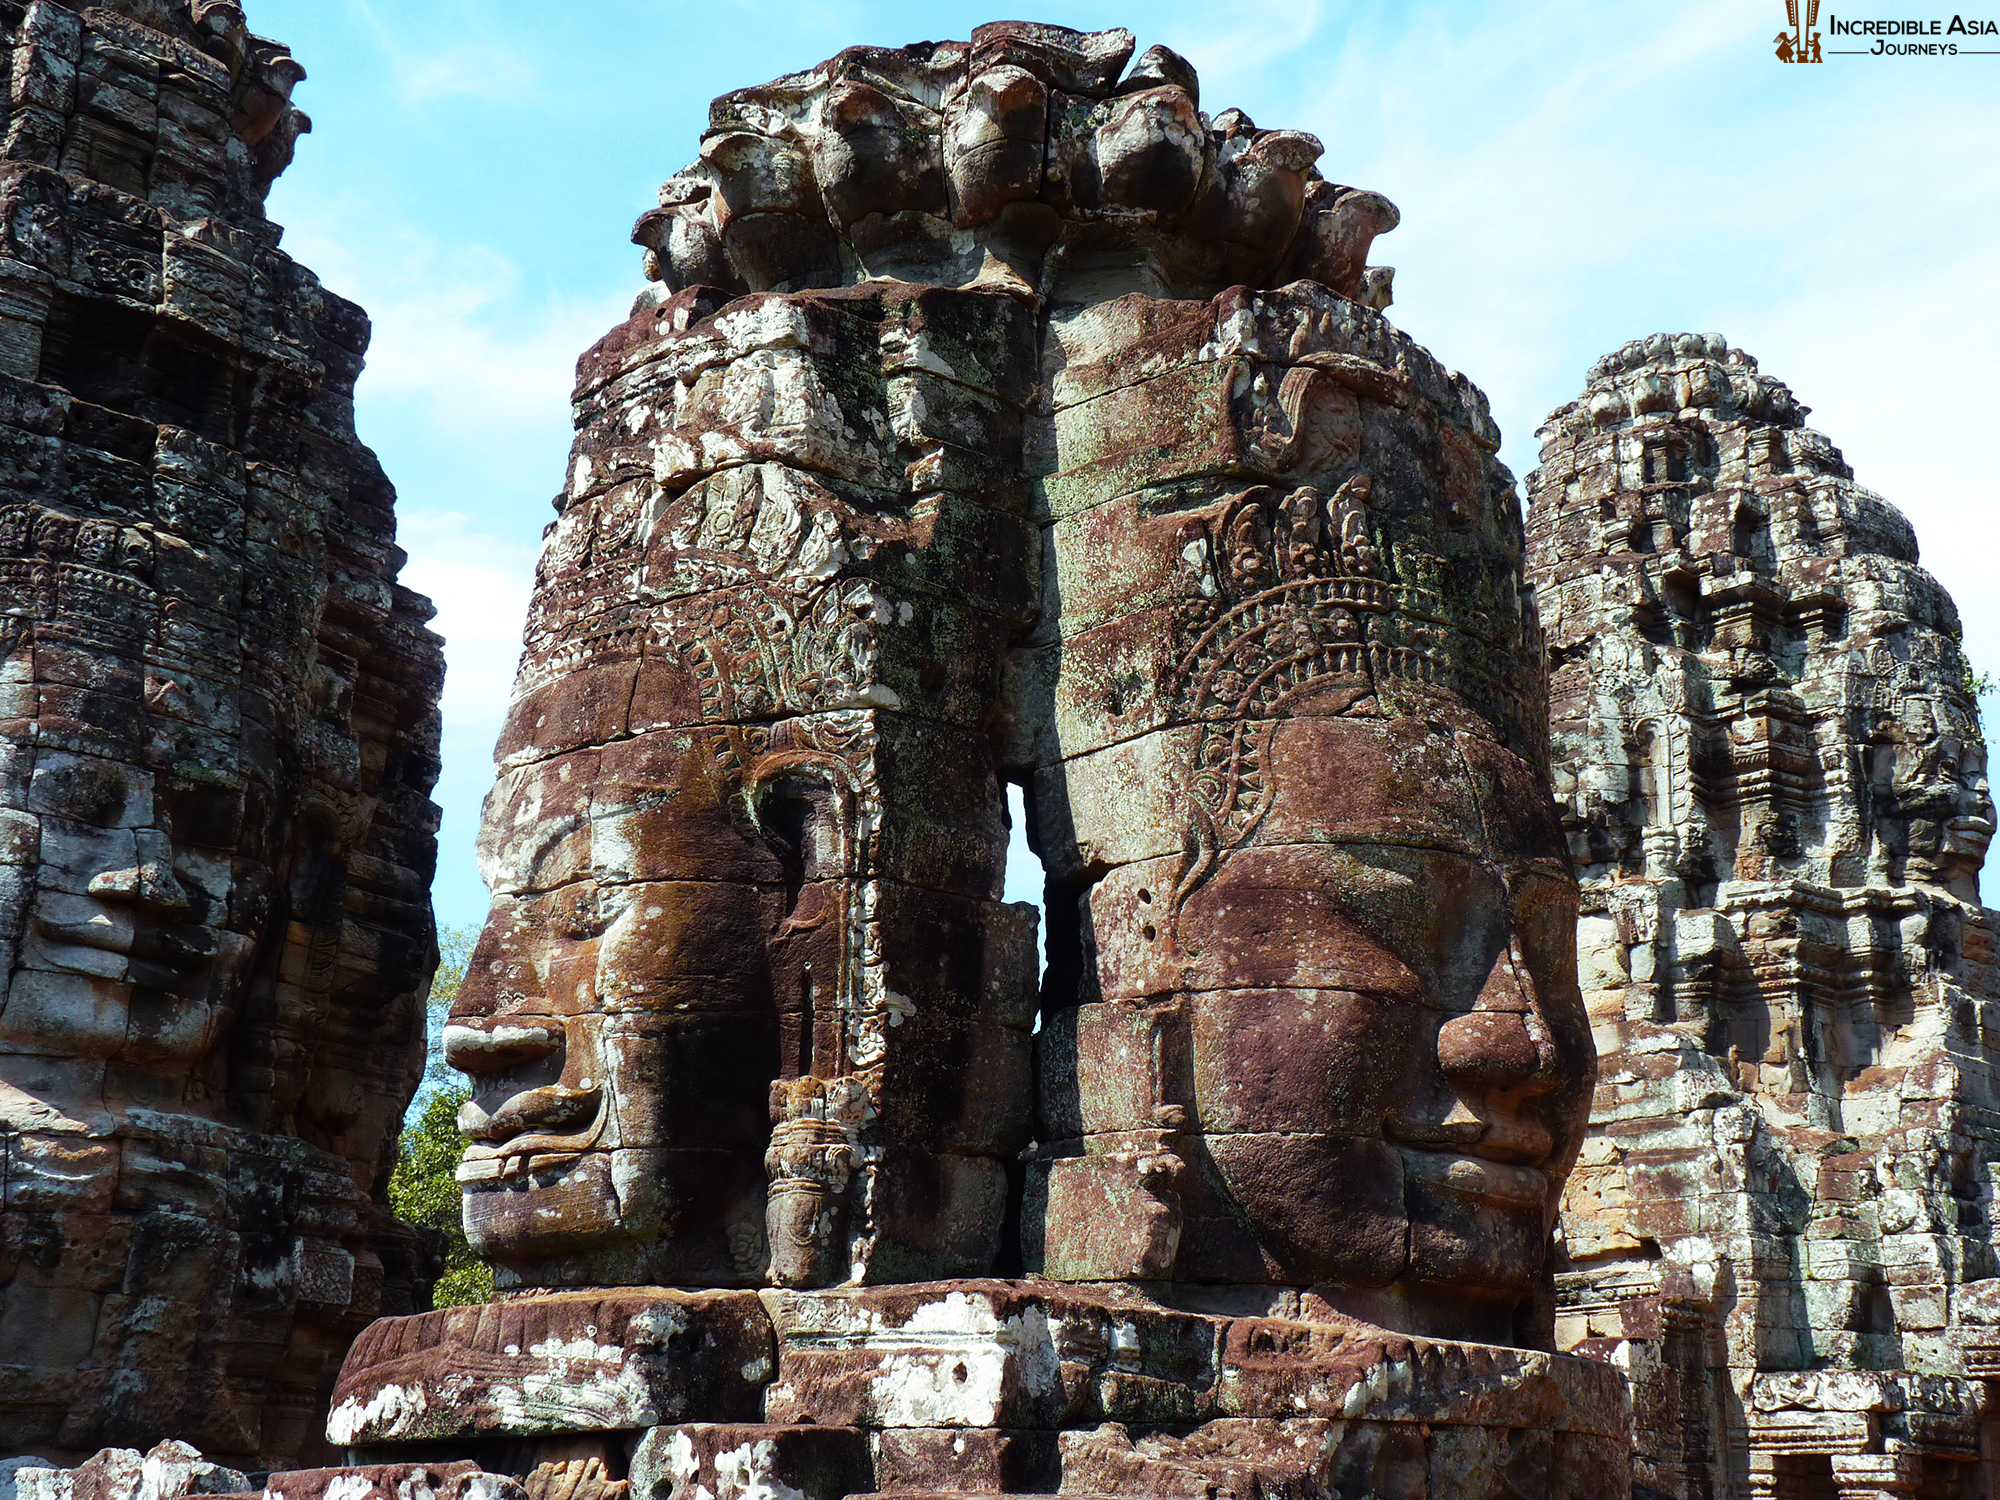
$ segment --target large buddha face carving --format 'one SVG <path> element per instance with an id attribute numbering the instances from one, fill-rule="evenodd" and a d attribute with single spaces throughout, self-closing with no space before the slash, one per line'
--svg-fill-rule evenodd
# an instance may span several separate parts
<path id="1" fill-rule="evenodd" d="M 778 1023 L 762 955 L 784 897 L 776 859 L 726 807 L 733 781 L 715 765 L 720 734 L 669 731 L 531 762 L 504 775 L 487 803 L 481 855 L 496 898 L 445 1031 L 447 1059 L 469 1076 L 474 1092 L 459 1121 L 469 1143 L 459 1174 L 472 1244 L 506 1274 L 530 1283 L 651 1281 L 685 1284 L 758 1284 L 763 1271 L 763 1169 L 770 1080 L 777 1075 Z M 592 669 L 569 680 L 578 694 L 592 691 Z M 647 663 L 644 673 L 676 673 L 673 663 Z"/>
<path id="2" fill-rule="evenodd" d="M 1097 395 L 1057 414 L 1056 502 L 1077 507 L 1052 532 L 1066 622 L 1051 707 L 1063 756 L 1037 776 L 1036 797 L 1057 884 L 1082 889 L 1081 1005 L 1054 1018 L 1044 1055 L 1049 1274 L 1309 1287 L 1332 1307 L 1410 1331 L 1502 1341 L 1546 1341 L 1546 1245 L 1587 1116 L 1594 1055 L 1573 965 L 1577 895 L 1545 775 L 1527 758 L 1539 730 L 1539 646 L 1518 602 L 1519 514 L 1478 409 L 1461 405 L 1423 355 L 1369 314 L 1312 287 L 1194 304 L 1115 304 L 1082 311 L 1055 330 L 1072 357 L 1055 386 Z M 1066 1235 L 1090 1203 L 1125 1199 L 1136 1229 L 1128 1251 Z M 1162 412 L 1184 413 L 1167 448 L 1141 446 Z"/>
<path id="3" fill-rule="evenodd" d="M 1211 1220 L 1190 1222 L 1181 1251 L 1186 1272 L 1312 1284 L 1336 1308 L 1399 1328 L 1513 1343 L 1520 1302 L 1542 1285 L 1553 1216 L 1587 1118 L 1594 1057 L 1573 963 L 1576 897 L 1546 810 L 1519 795 L 1532 782 L 1490 745 L 1422 742 L 1398 723 L 1319 722 L 1288 726 L 1274 738 L 1266 770 L 1280 785 L 1265 821 L 1278 840 L 1238 851 L 1182 903 L 1171 931 L 1184 1007 L 1190 1120 L 1203 1134 L 1189 1152 Z M 1113 921 L 1134 879 L 1122 872 L 1092 907 Z M 1125 908 L 1142 947 L 1154 898 Z"/>
<path id="4" fill-rule="evenodd" d="M 1150 1129 L 1185 1161 L 1173 1279 L 1311 1285 L 1332 1307 L 1394 1327 L 1503 1342 L 1533 1339 L 1553 1217 L 1587 1119 L 1595 1056 L 1575 973 L 1576 894 L 1554 818 L 1531 770 L 1492 742 L 1416 719 L 1296 718 L 1276 724 L 1252 773 L 1274 785 L 1254 842 L 1227 853 L 1190 889 L 1186 858 L 1171 853 L 1122 865 L 1091 888 L 1084 913 L 1102 999 L 1075 1012 L 1076 1107 L 1084 1132 L 1116 1151 L 1121 1130 Z M 1168 812 L 1164 799 L 1131 798 L 1134 818 Z"/>
<path id="5" fill-rule="evenodd" d="M 31 1091 L 73 1107 L 130 1105 L 281 1120 L 304 1088 L 300 1007 L 276 992 L 309 993 L 330 983 L 323 952 L 339 943 L 342 894 L 338 851 L 352 844 L 371 804 L 353 793 L 361 751 L 348 724 L 350 683 L 316 665 L 312 610 L 327 586 L 317 537 L 275 497 L 245 488 L 240 457 L 164 428 L 157 447 L 159 513 L 142 517 L 21 504 L 0 512 L 0 565 L 16 605 L 6 646 L 4 796 L 10 867 L 4 929 L 16 945 L 0 1040 Z M 279 959 L 285 921 L 309 952 L 288 966 Z"/>

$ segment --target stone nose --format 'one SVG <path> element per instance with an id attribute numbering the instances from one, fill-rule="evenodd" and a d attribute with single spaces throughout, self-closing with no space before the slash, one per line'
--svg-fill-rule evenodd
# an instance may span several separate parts
<path id="1" fill-rule="evenodd" d="M 1457 1086 L 1520 1093 L 1545 1092 L 1555 1081 L 1545 1076 L 1544 1056 L 1522 1013 L 1479 1011 L 1453 1018 L 1441 1026 L 1437 1045 L 1440 1066 L 1450 1080 Z"/>
<path id="2" fill-rule="evenodd" d="M 495 1021 L 480 1025 L 448 1024 L 443 1031 L 443 1049 L 447 1064 L 458 1071 L 474 1076 L 504 1073 L 555 1055 L 564 1050 L 564 1031 L 559 1025 L 503 1021 Z"/>

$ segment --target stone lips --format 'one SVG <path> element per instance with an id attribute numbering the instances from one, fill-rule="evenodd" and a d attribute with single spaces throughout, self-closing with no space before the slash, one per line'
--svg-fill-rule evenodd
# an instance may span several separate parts
<path id="1" fill-rule="evenodd" d="M 1681 334 L 1636 341 L 1594 365 L 1583 397 L 1552 414 L 1530 490 L 1529 569 L 1550 648 L 1555 786 L 1585 894 L 1579 937 L 1583 986 L 1604 1055 L 1590 1136 L 1564 1206 L 1560 1345 L 1617 1357 L 1634 1375 L 1637 1475 L 1670 1496 L 1708 1495 L 1726 1484 L 1788 1484 L 1815 1455 L 1844 1486 L 1970 1481 L 1988 1366 L 1992 1217 L 1979 1183 L 1994 1155 L 1992 1046 L 1981 1016 L 1996 993 L 1990 914 L 1977 905 L 1977 876 L 1993 827 L 1985 754 L 1951 600 L 1921 567 L 1908 521 L 1863 487 L 1786 387 L 1717 336 Z"/>
<path id="2" fill-rule="evenodd" d="M 87 9 L 42 1 L 0 7 L 12 49 L 0 190 L 0 952 L 8 972 L 0 1035 L 7 1216 L 0 1244 L 0 1444 L 57 1456 L 172 1435 L 245 1465 L 322 1452 L 318 1412 L 347 1343 L 371 1318 L 415 1305 L 426 1252 L 384 1205 L 396 1127 L 421 1068 L 422 998 L 435 951 L 426 889 L 434 866 L 440 642 L 424 628 L 431 607 L 398 583 L 391 487 L 353 432 L 352 389 L 369 336 L 366 317 L 281 253 L 261 202 L 309 122 L 288 100 L 303 71 L 280 46 L 249 34 L 235 5 L 142 3 Z"/>
<path id="3" fill-rule="evenodd" d="M 640 219 L 633 238 L 645 247 L 647 274 L 669 293 L 700 284 L 739 293 L 841 285 L 866 275 L 951 286 L 992 274 L 1039 285 L 1117 276 L 1143 261 L 1164 296 L 1204 296 L 1229 285 L 1310 279 L 1377 307 L 1388 305 L 1391 271 L 1365 265 L 1371 239 L 1397 226 L 1397 210 L 1380 195 L 1325 182 L 1313 167 L 1323 147 L 1304 132 L 1259 130 L 1241 111 L 1202 115 L 1195 69 L 1167 48 L 1154 46 L 1127 70 L 1135 40 L 1127 30 L 1087 33 L 1039 23 L 1006 22 L 977 27 L 970 42 L 850 49 L 815 69 L 716 99 L 698 159 L 661 188 L 659 208 Z"/>

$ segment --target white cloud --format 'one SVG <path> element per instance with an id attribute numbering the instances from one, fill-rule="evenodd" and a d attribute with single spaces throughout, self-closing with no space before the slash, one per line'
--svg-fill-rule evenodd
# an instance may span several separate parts
<path id="1" fill-rule="evenodd" d="M 431 627 L 444 637 L 447 672 L 442 702 L 444 771 L 434 795 L 445 813 L 440 838 L 440 867 L 434 897 L 441 923 L 463 926 L 483 919 L 485 904 L 472 853 L 481 802 L 492 781 L 491 754 L 505 717 L 532 585 L 537 548 L 518 537 L 500 534 L 461 511 L 404 506 L 399 517 L 399 542 L 410 555 L 402 576 L 408 586 L 430 597 L 438 611 Z"/>
<path id="2" fill-rule="evenodd" d="M 496 35 L 486 29 L 491 17 L 480 6 L 416 7 L 398 4 L 393 25 L 385 24 L 369 0 L 350 0 L 376 39 L 394 82 L 393 96 L 404 109 L 417 113 L 462 98 L 514 104 L 525 102 L 538 91 L 542 76 L 531 51 Z M 449 20 L 423 28 L 420 23 L 433 18 L 441 9 L 450 11 Z"/>
<path id="3" fill-rule="evenodd" d="M 330 203 L 322 197 L 288 229 L 287 249 L 318 272 L 324 284 L 368 309 L 374 332 L 357 397 L 363 436 L 385 450 L 405 424 L 421 420 L 422 468 L 390 467 L 402 486 L 434 466 L 482 482 L 496 477 L 513 488 L 540 480 L 544 495 L 555 493 L 570 443 L 569 396 L 576 357 L 624 313 L 632 285 L 593 295 L 586 289 L 534 292 L 517 262 L 486 245 L 448 242 L 396 216 L 345 200 Z M 441 494 L 423 500 L 463 504 L 470 495 Z"/>

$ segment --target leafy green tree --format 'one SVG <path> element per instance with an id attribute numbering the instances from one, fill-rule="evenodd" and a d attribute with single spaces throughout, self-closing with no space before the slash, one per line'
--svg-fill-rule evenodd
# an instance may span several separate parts
<path id="1" fill-rule="evenodd" d="M 444 1019 L 463 979 L 477 928 L 446 928 L 439 933 L 440 962 L 427 999 L 427 1051 L 425 1075 L 405 1120 L 389 1191 L 390 1205 L 401 1219 L 440 1235 L 444 1244 L 444 1270 L 433 1292 L 433 1308 L 484 1302 L 492 1296 L 492 1272 L 470 1250 L 462 1225 L 460 1191 L 454 1175 L 464 1146 L 456 1125 L 458 1110 L 471 1094 L 444 1064 L 441 1043 Z"/>

